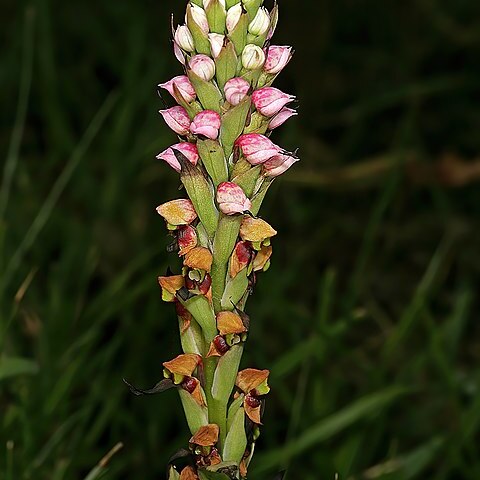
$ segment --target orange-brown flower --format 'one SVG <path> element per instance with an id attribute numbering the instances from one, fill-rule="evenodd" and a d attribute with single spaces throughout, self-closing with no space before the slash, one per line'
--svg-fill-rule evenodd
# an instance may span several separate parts
<path id="1" fill-rule="evenodd" d="M 267 394 L 270 390 L 267 382 L 270 371 L 266 370 L 246 369 L 239 372 L 237 376 L 236 385 L 245 395 L 244 404 L 245 412 L 252 421 L 257 424 L 261 424 L 261 412 L 262 402 L 261 397 Z"/>
<path id="2" fill-rule="evenodd" d="M 222 356 L 234 345 L 244 341 L 246 336 L 244 335 L 248 330 L 247 326 L 241 316 L 236 313 L 228 311 L 222 311 L 217 314 L 217 328 L 219 332 L 219 335 L 215 337 L 211 343 L 207 357 L 218 356 Z M 246 318 L 248 320 L 247 316 L 243 314 Z"/>
<path id="3" fill-rule="evenodd" d="M 199 478 L 194 468 L 190 466 L 186 466 L 182 471 L 180 475 L 180 480 L 199 480 Z"/>
<path id="4" fill-rule="evenodd" d="M 212 254 L 209 249 L 204 247 L 198 246 L 189 251 L 186 255 L 184 259 L 184 265 L 190 268 L 204 271 L 209 273 L 211 269 L 213 258 Z"/>
<path id="5" fill-rule="evenodd" d="M 198 217 L 192 202 L 187 199 L 177 199 L 158 206 L 157 211 L 165 220 L 171 230 L 175 230 L 177 227 L 191 224 Z"/>
<path id="6" fill-rule="evenodd" d="M 177 293 L 184 285 L 184 277 L 181 275 L 174 275 L 172 276 L 159 277 L 158 280 L 162 290 L 162 299 L 166 302 L 174 302 Z"/>
<path id="7" fill-rule="evenodd" d="M 254 218 L 247 216 L 243 219 L 240 230 L 240 236 L 242 240 L 252 242 L 254 247 L 259 246 L 277 234 L 277 231 L 266 222 L 259 218 Z"/>
<path id="8" fill-rule="evenodd" d="M 255 257 L 253 264 L 253 271 L 267 271 L 273 251 L 273 248 L 270 246 L 262 246 L 260 250 Z"/>
<path id="9" fill-rule="evenodd" d="M 253 254 L 252 249 L 249 242 L 241 241 L 237 243 L 230 260 L 230 276 L 234 279 L 237 275 L 237 274 L 247 267 L 250 263 Z"/>

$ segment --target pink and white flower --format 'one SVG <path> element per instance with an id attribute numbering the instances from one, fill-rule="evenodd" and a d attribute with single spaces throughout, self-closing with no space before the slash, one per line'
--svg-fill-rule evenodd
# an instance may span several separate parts
<path id="1" fill-rule="evenodd" d="M 183 50 L 190 53 L 195 51 L 195 46 L 193 38 L 191 33 L 187 26 L 188 25 L 180 25 L 176 30 L 174 36 L 175 43 Z"/>
<path id="2" fill-rule="evenodd" d="M 191 58 L 189 64 L 189 68 L 199 77 L 208 82 L 214 77 L 215 73 L 215 62 L 211 58 L 206 55 L 202 54 L 198 54 Z"/>
<path id="3" fill-rule="evenodd" d="M 225 85 L 224 90 L 226 99 L 231 105 L 235 106 L 242 102 L 246 97 L 251 87 L 249 82 L 239 76 L 228 81 Z"/>
<path id="4" fill-rule="evenodd" d="M 166 90 L 178 101 L 184 101 L 187 103 L 192 103 L 196 98 L 196 93 L 194 88 L 190 81 L 186 75 L 183 75 L 175 77 L 171 80 L 158 86 Z M 181 97 L 177 99 L 175 88 L 176 88 Z"/>
<path id="5" fill-rule="evenodd" d="M 260 134 L 250 133 L 252 134 L 242 134 L 236 141 L 234 145 L 240 148 L 246 160 L 252 165 L 257 165 L 262 164 L 274 156 L 280 153 L 282 149 L 265 136 Z"/>
<path id="6" fill-rule="evenodd" d="M 228 9 L 226 17 L 226 25 L 228 33 L 230 33 L 235 29 L 239 22 L 243 13 L 243 8 L 241 2 Z"/>
<path id="7" fill-rule="evenodd" d="M 171 108 L 163 110 L 159 112 L 163 117 L 168 126 L 176 133 L 179 135 L 187 135 L 190 131 L 190 125 L 191 121 L 189 116 L 187 112 L 182 106 L 176 106 Z"/>
<path id="8" fill-rule="evenodd" d="M 208 36 L 211 48 L 211 50 L 213 58 L 217 58 L 221 52 L 222 48 L 223 48 L 225 39 L 225 35 L 216 33 L 209 33 Z"/>
<path id="9" fill-rule="evenodd" d="M 196 145 L 192 143 L 187 142 L 183 142 L 174 145 L 168 148 L 159 154 L 155 158 L 163 160 L 168 164 L 175 170 L 180 173 L 181 169 L 181 166 L 174 152 L 176 150 L 183 154 L 192 165 L 196 165 L 198 161 L 199 157 L 198 151 Z"/>
<path id="10" fill-rule="evenodd" d="M 289 62 L 293 56 L 292 47 L 288 46 L 271 46 L 268 48 L 266 61 L 264 67 L 264 71 L 269 74 L 277 74 L 281 72 Z"/>
<path id="11" fill-rule="evenodd" d="M 194 119 L 191 123 L 190 128 L 191 133 L 204 136 L 212 140 L 216 140 L 218 138 L 219 132 L 221 125 L 221 119 L 220 115 L 216 112 L 211 110 L 205 110 L 196 115 Z"/>
<path id="12" fill-rule="evenodd" d="M 284 124 L 284 123 L 293 116 L 299 115 L 297 114 L 299 113 L 295 110 L 287 107 L 285 107 L 281 109 L 279 113 L 274 116 L 271 120 L 268 126 L 268 130 L 273 130 L 279 127 Z"/>
<path id="13" fill-rule="evenodd" d="M 251 201 L 246 196 L 241 187 L 232 182 L 223 182 L 218 186 L 217 193 L 217 201 L 220 211 L 226 215 L 231 215 L 248 212 L 252 207 Z"/>
<path id="14" fill-rule="evenodd" d="M 253 92 L 252 96 L 252 100 L 258 112 L 267 117 L 271 117 L 279 113 L 284 106 L 294 100 L 296 100 L 294 96 L 289 95 L 274 87 L 264 87 Z"/>
<path id="15" fill-rule="evenodd" d="M 296 156 L 288 153 L 284 153 L 276 155 L 263 164 L 264 174 L 268 177 L 276 177 L 282 174 L 286 171 L 299 160 Z"/>

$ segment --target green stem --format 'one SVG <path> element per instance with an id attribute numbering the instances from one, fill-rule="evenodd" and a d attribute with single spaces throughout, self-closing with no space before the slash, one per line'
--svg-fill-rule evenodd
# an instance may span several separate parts
<path id="1" fill-rule="evenodd" d="M 217 314 L 222 309 L 221 302 L 225 288 L 228 265 L 229 260 L 233 252 L 237 240 L 242 219 L 241 215 L 233 216 L 222 215 L 219 221 L 217 230 L 214 241 L 213 252 L 213 261 L 211 273 L 212 281 L 212 293 L 214 309 Z"/>

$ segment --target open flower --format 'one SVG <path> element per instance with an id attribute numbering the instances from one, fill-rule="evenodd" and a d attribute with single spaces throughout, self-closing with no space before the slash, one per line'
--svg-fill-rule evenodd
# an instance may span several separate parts
<path id="1" fill-rule="evenodd" d="M 164 369 L 164 377 L 171 379 L 174 384 L 179 386 L 184 390 L 191 394 L 197 403 L 202 406 L 206 405 L 205 396 L 198 379 L 193 376 L 194 371 L 200 366 L 202 365 L 202 356 L 195 354 L 183 354 L 170 361 L 163 363 Z"/>
<path id="2" fill-rule="evenodd" d="M 272 87 L 264 87 L 253 92 L 252 96 L 252 100 L 258 112 L 267 117 L 271 117 L 279 113 L 285 105 L 296 99 L 295 97 L 287 94 L 276 88 Z"/>
<path id="3" fill-rule="evenodd" d="M 197 432 L 191 438 L 189 442 L 191 449 L 196 456 L 196 462 L 199 467 L 204 467 L 216 465 L 222 462 L 217 449 L 215 447 L 219 438 L 219 427 L 215 424 L 209 424 L 199 428 Z"/>
<path id="4" fill-rule="evenodd" d="M 162 300 L 169 303 L 175 302 L 176 298 L 177 292 L 184 287 L 184 277 L 181 275 L 170 275 L 172 276 L 159 277 L 158 281 L 162 291 Z"/>
<path id="5" fill-rule="evenodd" d="M 239 314 L 229 311 L 222 311 L 217 314 L 217 328 L 219 332 L 219 335 L 215 337 L 211 344 L 207 357 L 217 356 L 220 357 L 224 355 L 232 346 L 245 341 L 248 330 L 248 325 L 249 321 L 247 316 L 243 312 L 242 314 L 246 319 L 245 321 Z"/>
<path id="6" fill-rule="evenodd" d="M 240 77 L 236 77 L 226 82 L 224 89 L 226 100 L 233 106 L 235 106 L 242 102 L 246 98 L 251 87 L 250 83 L 244 79 Z"/>
<path id="7" fill-rule="evenodd" d="M 157 213 L 162 216 L 165 220 L 169 229 L 176 231 L 177 227 L 189 225 L 198 218 L 192 202 L 187 199 L 177 199 L 161 205 L 157 208 Z"/>
<path id="8" fill-rule="evenodd" d="M 232 182 L 223 182 L 218 186 L 217 193 L 217 202 L 221 211 L 226 215 L 232 215 L 245 212 L 250 210 L 252 206 L 251 201 L 246 196 L 241 187 Z"/>
<path id="9" fill-rule="evenodd" d="M 190 81 L 186 75 L 181 75 L 175 77 L 169 81 L 158 86 L 166 90 L 179 102 L 184 101 L 189 104 L 193 102 L 196 98 L 196 93 L 194 88 Z"/>
<path id="10" fill-rule="evenodd" d="M 192 269 L 202 270 L 206 272 L 210 272 L 212 264 L 213 258 L 212 254 L 209 249 L 204 247 L 198 246 L 189 251 L 186 255 L 184 259 L 184 265 Z"/>
<path id="11" fill-rule="evenodd" d="M 163 117 L 168 126 L 176 133 L 179 135 L 187 135 L 190 131 L 190 118 L 187 112 L 184 107 L 178 106 L 173 106 L 175 107 L 163 110 L 158 111 Z"/>
<path id="12" fill-rule="evenodd" d="M 268 48 L 266 61 L 264 65 L 264 71 L 269 74 L 277 74 L 281 72 L 290 61 L 293 55 L 292 47 L 288 46 L 273 46 L 273 45 Z"/>
<path id="13" fill-rule="evenodd" d="M 246 369 L 239 372 L 236 381 L 236 386 L 245 394 L 244 403 L 245 412 L 252 422 L 257 424 L 261 424 L 261 413 L 262 397 L 267 394 L 270 390 L 267 382 L 270 372 L 267 370 Z"/>
<path id="14" fill-rule="evenodd" d="M 176 150 L 183 154 L 192 165 L 196 165 L 198 161 L 199 157 L 197 148 L 195 144 L 186 142 L 182 142 L 174 145 L 157 155 L 157 159 L 163 160 L 171 166 L 175 171 L 180 172 L 181 170 L 181 166 L 175 154 L 174 150 Z"/>
<path id="15" fill-rule="evenodd" d="M 252 246 L 257 250 L 260 250 L 260 247 L 265 244 L 269 245 L 270 238 L 276 235 L 277 231 L 266 222 L 259 218 L 246 217 L 245 217 L 242 222 L 240 230 L 240 236 L 243 241 L 251 242 Z"/>
<path id="16" fill-rule="evenodd" d="M 215 141 L 218 137 L 221 124 L 221 119 L 220 115 L 216 112 L 211 110 L 205 110 L 196 115 L 190 126 L 190 132 L 196 135 L 201 135 L 208 138 Z"/>
<path id="17" fill-rule="evenodd" d="M 265 176 L 272 177 L 276 177 L 282 174 L 286 171 L 299 160 L 295 155 L 287 153 L 277 155 L 273 157 L 263 164 L 263 168 Z"/>
<path id="18" fill-rule="evenodd" d="M 281 147 L 276 145 L 269 139 L 265 136 L 260 134 L 251 133 L 242 135 L 236 140 L 235 145 L 240 148 L 246 160 L 252 165 L 256 165 L 264 163 L 271 158 L 281 152 Z"/>

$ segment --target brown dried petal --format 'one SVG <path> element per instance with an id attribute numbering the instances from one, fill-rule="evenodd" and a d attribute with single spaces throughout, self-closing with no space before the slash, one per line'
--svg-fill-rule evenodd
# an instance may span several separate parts
<path id="1" fill-rule="evenodd" d="M 265 266 L 270 259 L 272 255 L 274 249 L 270 246 L 263 246 L 256 256 L 253 263 L 253 270 L 255 271 L 259 271 L 263 270 Z"/>
<path id="2" fill-rule="evenodd" d="M 217 443 L 219 434 L 219 429 L 218 425 L 214 424 L 208 424 L 208 425 L 200 427 L 198 431 L 192 436 L 190 440 L 190 444 L 207 447 L 209 446 L 213 446 Z"/>
<path id="3" fill-rule="evenodd" d="M 157 212 L 165 219 L 168 224 L 175 226 L 189 225 L 191 223 L 197 218 L 197 214 L 191 201 L 187 199 L 177 199 L 179 200 L 174 200 L 161 205 L 157 208 Z"/>
<path id="4" fill-rule="evenodd" d="M 172 373 L 175 374 L 187 376 L 191 376 L 196 368 L 201 363 L 202 359 L 200 355 L 194 354 L 183 354 L 178 356 L 174 359 L 170 361 L 163 363 L 163 366 Z"/>
<path id="5" fill-rule="evenodd" d="M 202 247 L 195 247 L 186 254 L 184 261 L 184 265 L 189 267 L 193 269 L 203 270 L 207 272 L 210 272 L 212 264 L 213 258 L 212 254 L 208 248 Z"/>
<path id="6" fill-rule="evenodd" d="M 239 372 L 237 376 L 236 384 L 244 393 L 248 393 L 255 389 L 259 386 L 266 380 L 267 380 L 270 373 L 269 370 L 246 369 Z"/>
<path id="7" fill-rule="evenodd" d="M 185 226 L 178 230 L 177 240 L 179 248 L 179 256 L 185 255 L 197 246 L 198 240 L 196 229 L 191 226 Z"/>
<path id="8" fill-rule="evenodd" d="M 261 419 L 261 406 L 254 407 L 250 406 L 247 402 L 244 402 L 244 407 L 246 415 L 255 423 L 260 425 L 262 424 Z"/>
<path id="9" fill-rule="evenodd" d="M 268 223 L 263 220 L 259 218 L 254 218 L 247 216 L 243 219 L 240 230 L 240 235 L 243 241 L 249 241 L 254 243 L 261 242 L 276 235 L 277 231 L 272 228 Z"/>
<path id="10" fill-rule="evenodd" d="M 248 242 L 243 242 L 238 242 L 231 257 L 230 264 L 230 277 L 235 278 L 240 271 L 247 267 L 250 262 L 252 254 L 252 250 Z"/>
<path id="11" fill-rule="evenodd" d="M 220 335 L 236 334 L 240 334 L 246 332 L 247 330 L 241 318 L 238 314 L 228 311 L 224 311 L 217 314 L 217 327 L 219 331 Z"/>
<path id="12" fill-rule="evenodd" d="M 199 478 L 194 468 L 190 466 L 186 466 L 182 471 L 180 475 L 180 480 L 199 480 Z"/>

